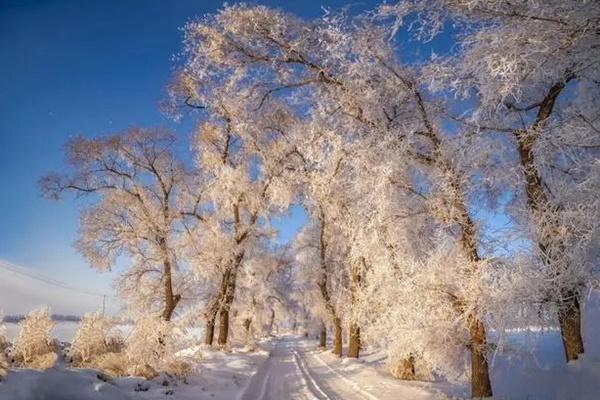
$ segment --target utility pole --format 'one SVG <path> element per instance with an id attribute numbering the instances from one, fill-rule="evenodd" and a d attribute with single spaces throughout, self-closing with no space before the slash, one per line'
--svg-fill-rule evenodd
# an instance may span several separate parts
<path id="1" fill-rule="evenodd" d="M 104 293 L 103 297 L 102 308 L 102 314 L 104 317 L 105 313 L 106 300 L 106 296 Z"/>

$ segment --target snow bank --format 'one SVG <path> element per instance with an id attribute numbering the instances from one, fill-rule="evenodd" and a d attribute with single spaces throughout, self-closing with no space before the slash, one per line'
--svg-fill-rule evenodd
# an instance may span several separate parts
<path id="1" fill-rule="evenodd" d="M 200 347 L 189 352 L 202 358 L 198 365 L 199 372 L 193 374 L 185 380 L 174 380 L 163 375 L 150 381 L 137 377 L 107 379 L 93 369 L 78 369 L 52 368 L 44 371 L 29 369 L 10 369 L 5 381 L 0 382 L 0 400 L 82 400 L 163 399 L 167 396 L 179 400 L 232 400 L 248 383 L 249 379 L 258 367 L 267 357 L 267 352 L 246 353 L 242 352 L 229 353 L 211 350 Z"/>
<path id="2" fill-rule="evenodd" d="M 122 388 L 113 383 L 99 380 L 97 372 L 90 370 L 68 370 L 52 368 L 43 371 L 27 369 L 10 370 L 5 382 L 0 383 L 0 399 L 5 400 L 105 400 L 109 399 L 116 400 L 125 400 L 130 398 Z"/>

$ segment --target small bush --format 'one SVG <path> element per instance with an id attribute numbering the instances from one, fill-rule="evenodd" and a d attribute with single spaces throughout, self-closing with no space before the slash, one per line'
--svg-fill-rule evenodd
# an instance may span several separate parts
<path id="1" fill-rule="evenodd" d="M 126 341 L 126 352 L 129 368 L 133 370 L 138 370 L 142 369 L 147 365 L 156 370 L 161 370 L 166 359 L 171 357 L 173 353 L 172 330 L 171 324 L 159 317 L 151 315 L 145 315 L 140 317 L 135 321 L 133 329 Z"/>
<path id="2" fill-rule="evenodd" d="M 191 373 L 193 369 L 192 364 L 183 360 L 176 359 L 168 363 L 166 367 L 165 372 L 172 376 L 177 377 L 175 378 L 183 379 Z"/>
<path id="3" fill-rule="evenodd" d="M 125 354 L 121 353 L 112 352 L 110 353 L 105 353 L 97 357 L 95 361 L 96 367 L 106 374 L 112 377 L 122 377 L 128 375 L 127 366 L 127 362 Z"/>
<path id="4" fill-rule="evenodd" d="M 176 376 L 184 376 L 191 370 L 191 366 L 183 361 L 175 352 L 176 331 L 173 326 L 173 322 L 165 321 L 161 317 L 150 315 L 145 315 L 140 317 L 136 320 L 132 331 L 125 343 L 125 353 L 127 364 L 127 371 L 128 375 L 142 376 L 151 379 L 157 376 L 161 371 Z"/>
<path id="5" fill-rule="evenodd" d="M 13 362 L 17 367 L 44 369 L 52 367 L 57 359 L 57 355 L 54 351 L 53 344 L 50 334 L 55 324 L 50 317 L 48 308 L 43 308 L 28 314 L 24 320 L 19 323 L 20 331 L 16 339 L 11 351 Z"/>
<path id="6" fill-rule="evenodd" d="M 112 318 L 105 317 L 97 313 L 89 313 L 84 315 L 80 323 L 68 353 L 71 360 L 72 365 L 78 367 L 98 367 L 99 358 L 108 353 L 116 353 L 120 351 L 122 346 L 122 341 L 116 329 L 116 324 Z"/>
<path id="7" fill-rule="evenodd" d="M 9 366 L 9 364 L 6 355 L 2 352 L 0 352 L 0 380 L 1 382 L 5 375 L 6 376 Z"/>
<path id="8" fill-rule="evenodd" d="M 387 363 L 388 365 L 388 369 L 393 377 L 400 379 L 405 380 L 416 380 L 415 361 L 413 356 L 409 356 L 402 358 L 389 358 Z"/>

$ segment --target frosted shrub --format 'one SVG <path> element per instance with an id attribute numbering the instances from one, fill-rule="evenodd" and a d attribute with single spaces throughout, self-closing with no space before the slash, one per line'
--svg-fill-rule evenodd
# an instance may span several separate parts
<path id="1" fill-rule="evenodd" d="M 412 380 L 416 379 L 416 374 L 415 357 L 410 354 L 406 354 L 403 352 L 398 352 L 388 351 L 388 357 L 386 361 L 388 369 L 392 376 L 399 379 L 406 380 Z"/>
<path id="2" fill-rule="evenodd" d="M 6 374 L 9 366 L 7 358 L 3 350 L 1 353 L 0 351 L 0 382 Z"/>
<path id="3" fill-rule="evenodd" d="M 126 356 L 124 352 L 117 353 L 115 352 L 109 352 L 98 356 L 95 361 L 96 367 L 106 374 L 114 377 L 118 377 L 127 376 L 128 372 Z"/>
<path id="4" fill-rule="evenodd" d="M 136 320 L 132 331 L 126 342 L 125 358 L 127 365 L 127 375 L 134 375 L 143 376 L 149 379 L 156 377 L 159 372 L 164 372 L 179 376 L 185 375 L 189 371 L 189 367 L 175 354 L 175 335 L 177 332 L 174 328 L 173 323 L 154 315 L 145 315 L 140 317 Z"/>
<path id="5" fill-rule="evenodd" d="M 20 322 L 20 332 L 16 339 L 12 348 L 12 356 L 14 364 L 20 367 L 46 369 L 52 367 L 57 359 L 57 355 L 54 351 L 50 333 L 54 327 L 54 323 L 50 317 L 48 308 L 42 308 L 28 314 L 24 320 Z"/>
<path id="6" fill-rule="evenodd" d="M 182 379 L 189 375 L 192 371 L 192 364 L 182 359 L 176 358 L 166 364 L 165 372 L 170 375 L 178 378 Z"/>
<path id="7" fill-rule="evenodd" d="M 122 341 L 116 330 L 116 324 L 112 318 L 105 317 L 97 313 L 89 313 L 84 315 L 80 323 L 69 352 L 72 364 L 79 367 L 99 367 L 98 363 L 106 353 L 115 353 L 120 351 Z"/>

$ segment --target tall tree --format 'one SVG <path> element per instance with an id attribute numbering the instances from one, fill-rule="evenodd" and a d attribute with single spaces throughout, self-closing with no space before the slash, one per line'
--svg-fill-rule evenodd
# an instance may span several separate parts
<path id="1" fill-rule="evenodd" d="M 451 20 L 463 31 L 457 52 L 430 65 L 425 78 L 436 88 L 470 100 L 475 99 L 477 107 L 462 114 L 449 116 L 474 131 L 489 135 L 495 133 L 511 144 L 513 150 L 502 153 L 508 180 L 518 181 L 511 210 L 516 222 L 532 243 L 532 255 L 541 272 L 539 277 L 532 283 L 532 293 L 541 293 L 534 301 L 555 304 L 567 362 L 576 359 L 584 350 L 581 332 L 581 293 L 589 283 L 598 260 L 591 241 L 597 234 L 597 205 L 590 201 L 591 180 L 597 172 L 593 164 L 600 151 L 600 143 L 597 139 L 600 93 L 598 82 L 600 7 L 596 2 L 566 1 L 549 1 L 541 3 L 525 1 L 479 1 L 468 3 L 441 0 L 428 2 L 402 2 L 395 6 L 384 7 L 384 11 L 396 15 L 399 23 L 406 14 L 420 14 L 418 32 L 426 37 L 436 35 L 447 20 Z"/>
<path id="2" fill-rule="evenodd" d="M 199 127 L 193 146 L 199 171 L 206 171 L 204 179 L 196 194 L 191 195 L 184 214 L 197 222 L 199 228 L 188 231 L 201 243 L 201 253 L 212 253 L 199 256 L 202 261 L 194 266 L 203 269 L 217 269 L 218 275 L 217 291 L 207 303 L 205 314 L 207 322 L 206 343 L 211 343 L 217 314 L 219 318 L 218 344 L 226 345 L 229 335 L 230 311 L 235 299 L 238 275 L 249 253 L 259 245 L 261 240 L 268 240 L 274 236 L 268 222 L 272 211 L 287 208 L 290 200 L 288 189 L 279 182 L 287 160 L 295 154 L 292 147 L 283 140 L 288 119 L 285 108 L 272 103 L 257 114 L 237 98 L 219 85 L 210 89 L 215 91 L 206 107 L 210 112 L 209 117 Z M 217 251 L 211 250 L 211 246 L 218 247 Z"/>
<path id="3" fill-rule="evenodd" d="M 51 173 L 41 179 L 40 186 L 45 196 L 57 199 L 65 192 L 73 192 L 79 197 L 91 197 L 80 217 L 80 234 L 76 246 L 93 267 L 102 270 L 110 269 L 121 254 L 129 257 L 130 265 L 120 278 L 120 290 L 131 301 L 130 306 L 137 311 L 159 308 L 164 320 L 170 320 L 182 297 L 178 290 L 180 271 L 178 267 L 175 251 L 175 238 L 181 217 L 178 205 L 178 198 L 184 174 L 183 166 L 174 158 L 173 149 L 175 137 L 166 131 L 131 128 L 123 133 L 94 139 L 79 137 L 72 139 L 67 146 L 67 163 L 71 170 L 68 174 Z"/>

